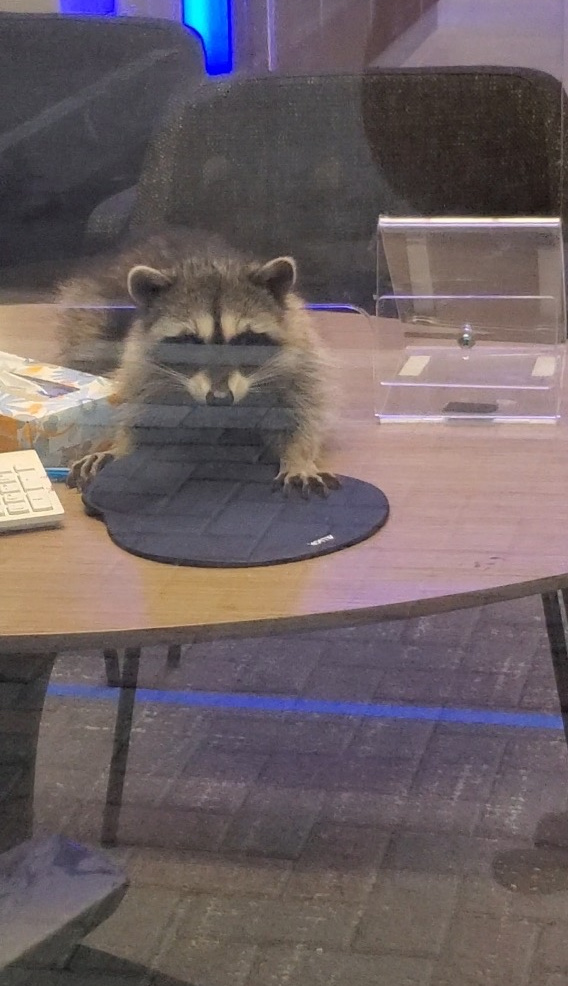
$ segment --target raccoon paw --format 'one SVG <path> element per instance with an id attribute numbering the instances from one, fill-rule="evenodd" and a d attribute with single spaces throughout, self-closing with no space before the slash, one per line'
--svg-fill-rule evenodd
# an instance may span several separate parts
<path id="1" fill-rule="evenodd" d="M 273 490 L 281 489 L 286 497 L 294 490 L 298 490 L 304 499 L 308 499 L 312 493 L 326 498 L 330 491 L 339 489 L 341 485 L 340 481 L 333 474 L 319 471 L 316 466 L 296 471 L 290 470 L 281 470 L 276 477 L 273 484 Z"/>
<path id="2" fill-rule="evenodd" d="M 107 451 L 90 454 L 74 462 L 69 471 L 67 482 L 67 486 L 81 490 L 110 462 L 113 461 L 115 457 L 113 453 Z"/>

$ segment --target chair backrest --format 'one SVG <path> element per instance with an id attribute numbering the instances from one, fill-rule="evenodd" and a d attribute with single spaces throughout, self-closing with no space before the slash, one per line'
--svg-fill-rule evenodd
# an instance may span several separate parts
<path id="1" fill-rule="evenodd" d="M 81 91 L 97 84 L 109 73 L 128 66 L 140 59 L 159 52 L 170 56 L 169 65 L 175 64 L 177 82 L 204 75 L 202 50 L 196 38 L 177 23 L 157 19 L 128 17 L 112 18 L 50 14 L 3 13 L 0 20 L 0 134 L 29 121 L 67 98 L 77 96 Z M 160 88 L 169 91 L 168 77 Z M 140 94 L 141 101 L 147 96 L 143 90 Z"/>
<path id="2" fill-rule="evenodd" d="M 89 212 L 103 199 L 136 182 L 150 138 L 174 90 L 182 83 L 188 91 L 205 80 L 202 50 L 196 37 L 177 24 L 150 19 L 81 17 L 0 13 L 0 280 L 8 267 L 76 253 Z"/>
<path id="3" fill-rule="evenodd" d="M 399 193 L 408 195 L 417 214 L 512 216 L 560 215 L 566 205 L 564 194 L 565 175 L 563 119 L 567 104 L 562 84 L 550 75 L 534 69 L 479 67 L 388 70 L 363 79 L 362 112 L 366 134 L 378 166 Z"/>
<path id="4" fill-rule="evenodd" d="M 368 272 L 373 266 L 374 227 L 380 209 L 398 206 L 373 158 L 361 117 L 361 77 L 339 75 L 311 78 L 277 78 L 248 79 L 207 87 L 207 94 L 178 101 L 166 125 L 149 150 L 138 191 L 133 220 L 134 226 L 181 223 L 218 233 L 234 245 L 266 256 L 291 253 L 299 260 L 303 292 L 313 301 L 372 300 Z"/>
<path id="5" fill-rule="evenodd" d="M 132 226 L 181 223 L 219 233 L 235 245 L 264 254 L 293 253 L 299 260 L 305 294 L 310 301 L 349 302 L 372 308 L 376 274 L 374 239 L 378 214 L 551 214 L 558 211 L 560 199 L 561 89 L 544 73 L 483 69 L 372 70 L 364 75 L 247 79 L 207 87 L 207 91 L 177 101 L 165 126 L 149 149 L 138 191 Z"/>

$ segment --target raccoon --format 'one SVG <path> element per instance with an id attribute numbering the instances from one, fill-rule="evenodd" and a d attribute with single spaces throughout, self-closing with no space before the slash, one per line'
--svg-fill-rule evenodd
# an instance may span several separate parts
<path id="1" fill-rule="evenodd" d="M 305 497 L 314 492 L 325 495 L 340 484 L 333 475 L 321 470 L 320 457 L 330 403 L 329 362 L 301 298 L 294 290 L 297 272 L 294 258 L 283 256 L 263 262 L 240 255 L 215 238 L 174 229 L 147 237 L 127 246 L 116 256 L 98 261 L 88 273 L 77 276 L 61 286 L 57 298 L 63 306 L 59 326 L 62 363 L 93 372 L 113 373 L 117 399 L 124 407 L 137 409 L 122 424 L 110 451 L 88 455 L 73 465 L 68 483 L 82 488 L 107 462 L 136 448 L 139 409 L 154 405 L 187 403 L 223 411 L 228 420 L 234 406 L 260 405 L 288 411 L 288 428 L 268 432 L 265 437 L 280 461 L 274 483 L 286 491 L 298 487 Z M 107 306 L 119 303 L 122 307 L 110 312 Z"/>

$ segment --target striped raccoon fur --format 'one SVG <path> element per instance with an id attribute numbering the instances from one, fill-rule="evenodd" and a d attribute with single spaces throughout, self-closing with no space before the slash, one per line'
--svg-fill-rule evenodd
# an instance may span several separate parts
<path id="1" fill-rule="evenodd" d="M 305 496 L 312 492 L 323 494 L 339 485 L 334 476 L 321 470 L 320 455 L 328 408 L 328 364 L 303 302 L 295 292 L 296 266 L 292 257 L 280 257 L 264 263 L 242 257 L 215 239 L 174 228 L 130 244 L 113 257 L 97 261 L 86 274 L 71 279 L 59 288 L 61 363 L 92 372 L 113 372 L 117 398 L 127 409 L 177 402 L 228 408 L 262 401 L 264 406 L 288 409 L 288 429 L 265 436 L 281 462 L 275 482 L 286 490 L 297 486 Z M 111 459 L 126 454 L 136 446 L 135 414 L 120 427 L 111 451 L 90 454 L 73 465 L 69 485 L 82 486 Z M 124 307 L 113 312 L 107 307 L 114 304 Z M 175 350 L 175 362 L 166 357 Z"/>

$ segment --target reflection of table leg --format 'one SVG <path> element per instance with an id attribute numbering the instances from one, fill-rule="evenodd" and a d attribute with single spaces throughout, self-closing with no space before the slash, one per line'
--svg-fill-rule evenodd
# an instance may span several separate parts
<path id="1" fill-rule="evenodd" d="M 130 740 L 140 660 L 140 648 L 125 648 L 120 685 L 120 692 L 115 727 L 112 755 L 109 770 L 105 808 L 103 818 L 101 842 L 108 847 L 116 844 Z"/>
<path id="2" fill-rule="evenodd" d="M 36 757 L 40 723 L 47 687 L 56 655 L 42 656 L 0 655 L 0 853 L 31 837 L 33 825 L 33 801 Z"/>
<path id="3" fill-rule="evenodd" d="M 566 740 L 568 744 L 568 644 L 566 630 L 565 615 L 568 611 L 568 590 L 560 590 L 554 592 L 542 594 L 542 599 L 553 667 Z"/>

